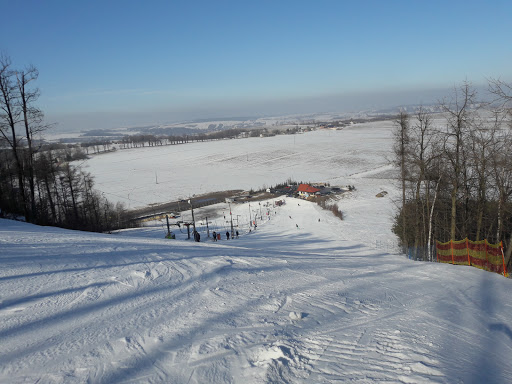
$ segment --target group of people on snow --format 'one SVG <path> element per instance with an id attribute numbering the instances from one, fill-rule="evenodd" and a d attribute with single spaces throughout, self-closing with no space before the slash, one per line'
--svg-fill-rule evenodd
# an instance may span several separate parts
<path id="1" fill-rule="evenodd" d="M 229 240 L 231 235 L 232 239 L 233 238 L 238 238 L 239 236 L 239 232 L 237 229 L 232 236 L 229 231 L 226 231 L 226 239 Z M 213 241 L 215 241 L 215 242 L 221 239 L 221 234 L 215 231 L 212 232 Z M 194 239 L 195 237 L 196 241 L 200 241 L 196 239 L 196 235 L 194 235 Z M 197 235 L 198 237 L 199 235 L 196 231 Z"/>

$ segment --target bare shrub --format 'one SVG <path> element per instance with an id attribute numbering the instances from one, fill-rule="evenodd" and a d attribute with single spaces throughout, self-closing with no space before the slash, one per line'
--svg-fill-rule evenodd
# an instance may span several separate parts
<path id="1" fill-rule="evenodd" d="M 314 200 L 319 206 L 326 210 L 330 211 L 337 217 L 341 220 L 343 220 L 343 214 L 342 212 L 336 204 L 330 197 L 324 196 L 316 196 Z"/>

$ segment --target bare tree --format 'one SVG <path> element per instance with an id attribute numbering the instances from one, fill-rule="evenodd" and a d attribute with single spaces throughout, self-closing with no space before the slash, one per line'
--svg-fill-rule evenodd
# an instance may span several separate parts
<path id="1" fill-rule="evenodd" d="M 504 131 L 497 141 L 493 149 L 493 156 L 491 157 L 492 173 L 495 187 L 497 191 L 497 200 L 498 204 L 497 209 L 497 220 L 496 237 L 498 242 L 501 240 L 505 240 L 503 227 L 505 219 L 505 208 L 512 194 L 512 160 L 509 154 L 509 151 L 512 145 L 512 135 L 510 131 Z M 512 235 L 509 236 L 507 250 L 507 259 L 509 262 L 512 251 Z"/>
<path id="2" fill-rule="evenodd" d="M 502 107 L 506 108 L 510 110 L 512 107 L 512 85 L 500 79 L 489 79 L 489 92 L 496 97 L 494 101 L 498 103 Z"/>
<path id="3" fill-rule="evenodd" d="M 409 123 L 410 117 L 403 109 L 396 118 L 395 121 L 395 129 L 393 133 L 394 137 L 394 148 L 395 160 L 400 169 L 400 180 L 402 188 L 402 242 L 404 247 L 407 248 L 408 244 L 407 243 L 406 222 L 407 218 L 406 211 L 406 195 L 407 165 L 407 161 L 409 150 L 409 129 L 410 131 Z"/>
<path id="4" fill-rule="evenodd" d="M 27 143 L 27 169 L 26 171 L 29 183 L 31 207 L 32 216 L 36 219 L 38 215 L 36 207 L 34 169 L 34 158 L 36 151 L 34 147 L 34 135 L 41 132 L 48 127 L 43 124 L 43 114 L 41 110 L 34 106 L 34 102 L 39 98 L 39 90 L 36 88 L 30 90 L 29 85 L 37 79 L 39 74 L 37 70 L 33 65 L 24 70 L 16 72 L 16 80 L 22 119 L 25 135 L 25 139 Z"/>
<path id="5" fill-rule="evenodd" d="M 433 209 L 436 200 L 442 174 L 439 164 L 442 156 L 442 144 L 444 139 L 435 128 L 433 125 L 432 115 L 421 106 L 416 114 L 416 121 L 411 130 L 410 141 L 410 151 L 412 170 L 413 174 L 411 180 L 414 184 L 414 190 L 416 206 L 416 211 L 415 246 L 417 249 L 420 244 L 427 244 L 427 256 L 430 257 L 431 253 Z"/>
<path id="6" fill-rule="evenodd" d="M 26 218 L 30 220 L 30 212 L 28 208 L 27 199 L 25 191 L 24 174 L 23 160 L 20 145 L 20 139 L 17 134 L 16 128 L 21 119 L 21 110 L 19 107 L 19 99 L 15 82 L 14 83 L 15 73 L 11 68 L 11 61 L 8 57 L 0 56 L 0 133 L 4 141 L 7 142 L 12 151 L 13 157 L 15 160 L 18 183 L 19 193 L 21 197 L 22 209 Z"/>
<path id="7" fill-rule="evenodd" d="M 461 186 L 467 185 L 467 170 L 466 165 L 467 139 L 469 130 L 472 123 L 472 118 L 470 108 L 474 102 L 476 97 L 476 92 L 466 80 L 460 88 L 455 88 L 452 97 L 448 102 L 444 101 L 441 106 L 447 117 L 447 129 L 446 133 L 448 137 L 446 143 L 445 152 L 451 166 L 451 175 L 450 179 L 452 184 L 451 199 L 451 213 L 450 236 L 451 240 L 456 240 L 457 218 L 457 203 Z"/>
<path id="8" fill-rule="evenodd" d="M 494 102 L 498 103 L 501 109 L 510 115 L 512 115 L 512 84 L 506 82 L 500 79 L 495 79 L 491 78 L 489 81 L 489 92 L 496 97 L 495 98 Z M 495 174 L 498 188 L 500 191 L 500 198 L 508 197 L 507 190 L 508 180 L 511 164 L 504 164 L 505 161 L 511 161 L 507 158 L 510 156 L 505 155 L 507 159 L 504 158 L 500 161 L 494 164 Z M 512 252 L 512 234 L 510 237 L 508 244 L 506 257 L 510 265 Z M 499 151 L 497 153 L 501 155 L 508 152 L 510 148 L 510 133 L 508 132 L 506 136 L 506 140 L 502 140 L 502 144 L 508 141 L 508 145 L 504 148 L 506 152 Z M 512 123 L 509 123 L 511 129 L 512 127 Z"/>

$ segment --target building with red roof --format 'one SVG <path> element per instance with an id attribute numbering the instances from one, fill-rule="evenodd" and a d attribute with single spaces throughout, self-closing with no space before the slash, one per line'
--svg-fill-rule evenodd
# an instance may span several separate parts
<path id="1" fill-rule="evenodd" d="M 320 189 L 314 187 L 308 184 L 300 184 L 297 190 L 297 191 L 301 197 L 305 197 L 306 198 L 320 191 Z"/>

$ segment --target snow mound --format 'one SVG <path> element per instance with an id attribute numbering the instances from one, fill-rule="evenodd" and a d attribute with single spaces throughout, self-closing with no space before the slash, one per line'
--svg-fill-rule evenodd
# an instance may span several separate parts
<path id="1" fill-rule="evenodd" d="M 291 320 L 300 320 L 304 318 L 305 316 L 305 314 L 301 312 L 297 312 L 293 311 L 289 313 L 289 316 Z"/>

